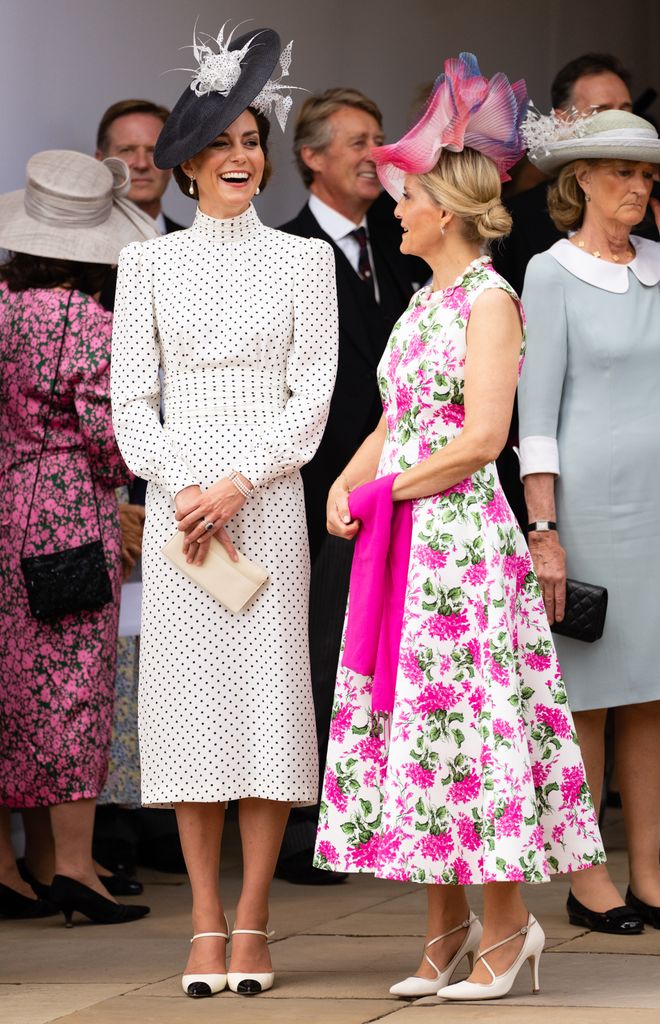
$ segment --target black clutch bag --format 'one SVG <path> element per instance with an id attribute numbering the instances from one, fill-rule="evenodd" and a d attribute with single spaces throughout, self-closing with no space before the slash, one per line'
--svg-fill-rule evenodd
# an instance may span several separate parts
<path id="1" fill-rule="evenodd" d="M 112 600 L 112 588 L 106 564 L 103 546 L 100 541 L 92 541 L 77 547 L 48 554 L 22 558 L 21 563 L 31 614 L 36 619 L 45 620 L 79 612 L 83 610 L 97 610 Z"/>
<path id="2" fill-rule="evenodd" d="M 551 629 L 553 633 L 590 643 L 599 639 L 603 635 L 608 599 L 608 590 L 603 587 L 570 579 L 566 579 L 566 606 L 563 620 L 552 624 Z"/>
<path id="3" fill-rule="evenodd" d="M 75 547 L 47 554 L 23 557 L 45 444 L 52 406 L 52 402 L 59 371 L 71 299 L 70 294 L 67 306 L 61 345 L 51 390 L 43 437 L 20 555 L 30 611 L 33 617 L 39 620 L 49 620 L 86 610 L 95 611 L 112 601 L 112 588 L 101 539 L 92 541 Z M 92 474 L 92 484 L 100 539 L 101 527 L 95 483 Z"/>

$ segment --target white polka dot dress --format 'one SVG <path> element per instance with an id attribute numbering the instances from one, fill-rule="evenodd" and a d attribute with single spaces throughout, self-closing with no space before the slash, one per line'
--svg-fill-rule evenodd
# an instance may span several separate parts
<path id="1" fill-rule="evenodd" d="M 139 726 L 143 804 L 162 805 L 184 801 L 212 802 L 252 797 L 305 804 L 317 802 L 318 759 L 308 651 L 309 555 L 300 467 L 312 458 L 324 432 L 336 373 L 338 334 L 334 255 L 326 242 L 295 237 L 262 225 L 252 206 L 241 216 L 221 221 L 198 212 L 192 228 L 126 247 L 120 256 L 112 356 L 113 421 L 120 449 L 130 469 L 148 481 L 143 559 L 143 597 L 140 665 Z M 252 482 L 256 490 L 227 526 L 235 545 L 245 556 L 267 568 L 269 581 L 242 612 L 233 614 L 171 566 L 160 551 L 176 530 L 174 495 L 190 483 L 207 487 L 236 468 Z"/>

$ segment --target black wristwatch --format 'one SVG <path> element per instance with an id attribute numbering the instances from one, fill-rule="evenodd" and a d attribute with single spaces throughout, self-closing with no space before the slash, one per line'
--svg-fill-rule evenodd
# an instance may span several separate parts
<path id="1" fill-rule="evenodd" d="M 531 523 L 527 526 L 528 532 L 542 532 L 557 531 L 557 523 L 549 520 L 539 520 L 539 521 Z"/>

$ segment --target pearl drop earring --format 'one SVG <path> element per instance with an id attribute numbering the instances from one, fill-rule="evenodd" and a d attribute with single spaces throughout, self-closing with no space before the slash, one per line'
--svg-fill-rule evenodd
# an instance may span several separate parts
<path id="1" fill-rule="evenodd" d="M 190 180 L 190 182 L 188 191 L 190 196 L 194 196 L 194 183 L 195 179 L 191 175 Z"/>
<path id="2" fill-rule="evenodd" d="M 261 188 L 257 187 L 255 192 L 255 196 L 258 196 L 260 193 L 260 189 Z"/>

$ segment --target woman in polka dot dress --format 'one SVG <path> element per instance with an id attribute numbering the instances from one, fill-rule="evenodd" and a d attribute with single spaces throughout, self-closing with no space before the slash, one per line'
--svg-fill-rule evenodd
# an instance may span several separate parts
<path id="1" fill-rule="evenodd" d="M 250 53 L 280 55 L 277 35 L 266 29 L 240 66 L 240 84 L 228 96 L 185 91 L 159 141 L 155 157 L 160 166 L 173 167 L 182 189 L 200 200 L 192 228 L 124 249 L 120 260 L 113 341 L 112 388 L 116 435 L 127 464 L 148 482 L 143 558 L 143 596 L 139 694 L 139 726 L 143 804 L 154 806 L 174 804 L 193 891 L 194 941 L 183 982 L 188 995 L 210 995 L 226 985 L 247 995 L 271 986 L 273 977 L 266 942 L 269 888 L 290 805 L 314 804 L 318 795 L 318 763 L 307 637 L 309 558 L 300 467 L 313 457 L 325 427 L 336 371 L 338 334 L 333 251 L 324 241 L 298 238 L 262 225 L 250 201 L 268 179 L 267 142 L 269 123 L 261 111 L 245 106 L 262 86 L 249 62 Z M 211 535 L 267 569 L 268 581 L 241 613 L 231 613 L 168 562 L 160 550 L 179 527 L 185 530 L 190 558 L 201 564 Z M 225 802 L 239 799 L 245 882 L 236 911 L 231 970 L 225 975 L 225 916 L 217 879 Z M 203 123 L 196 112 L 202 102 L 207 116 Z M 246 45 L 242 36 L 227 53 Z"/>

